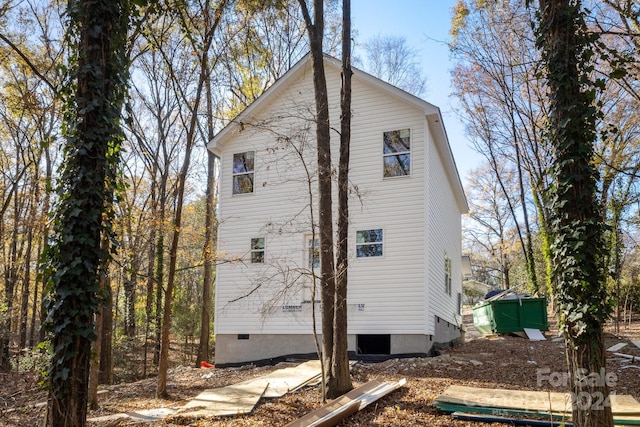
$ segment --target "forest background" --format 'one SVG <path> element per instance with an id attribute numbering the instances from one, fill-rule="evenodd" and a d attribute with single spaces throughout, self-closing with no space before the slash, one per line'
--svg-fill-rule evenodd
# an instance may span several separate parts
<path id="1" fill-rule="evenodd" d="M 207 182 L 215 205 L 217 162 L 204 148 L 213 135 L 255 99 L 309 50 L 305 27 L 297 5 L 278 2 L 266 10 L 259 1 L 229 1 L 215 26 L 217 3 L 168 1 L 145 13 L 129 35 L 128 54 L 132 64 L 122 159 L 115 204 L 116 248 L 105 286 L 108 304 L 101 317 L 100 377 L 106 383 L 143 378 L 157 374 L 169 260 L 177 259 L 171 315 L 171 333 L 183 350 L 183 364 L 194 364 L 212 358 L 212 284 L 216 274 L 204 268 L 226 258 L 214 248 L 216 215 L 207 216 Z M 531 24 L 532 13 L 521 0 L 507 2 L 459 1 L 451 15 L 452 82 L 467 136 L 485 161 L 466 178 L 470 214 L 464 221 L 463 246 L 473 265 L 473 279 L 499 287 L 547 295 L 552 287 L 548 223 L 549 156 L 542 142 L 548 106 Z M 67 52 L 64 42 L 64 4 L 59 2 L 6 0 L 0 3 L 0 292 L 0 368 L 7 370 L 44 369 L 48 357 L 41 332 L 43 283 L 40 273 L 40 259 L 51 232 L 50 212 L 57 201 L 54 189 L 61 165 L 63 106 L 58 94 L 64 83 Z M 599 137 L 596 146 L 600 204 L 606 223 L 608 285 L 621 319 L 640 305 L 638 242 L 638 169 L 640 165 L 640 65 L 640 5 L 630 0 L 588 2 L 590 29 L 601 35 L 591 71 L 604 82 L 598 97 L 603 113 L 598 122 Z M 418 55 L 401 36 L 385 35 L 355 43 L 355 65 L 418 96 L 425 96 L 426 79 L 419 66 Z M 340 57 L 339 2 L 328 2 L 325 46 L 329 54 Z M 206 45 L 208 76 L 203 97 L 196 97 Z M 178 211 L 183 210 L 178 245 L 172 245 Z M 185 183 L 184 198 L 179 197 L 179 183 Z"/>

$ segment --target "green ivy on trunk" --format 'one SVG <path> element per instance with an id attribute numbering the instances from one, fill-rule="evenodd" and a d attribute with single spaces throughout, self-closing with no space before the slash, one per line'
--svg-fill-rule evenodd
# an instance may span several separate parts
<path id="1" fill-rule="evenodd" d="M 127 31 L 130 13 L 128 0 L 70 0 L 67 6 L 67 41 L 70 51 L 65 86 L 60 93 L 66 104 L 63 130 L 66 141 L 57 189 L 58 199 L 54 214 L 53 234 L 45 254 L 44 274 L 47 288 L 44 303 L 46 318 L 44 326 L 52 343 L 53 354 L 48 374 L 49 392 L 47 418 L 47 426 L 84 426 L 86 419 L 91 342 L 96 338 L 94 318 L 101 300 L 99 289 L 100 276 L 108 258 L 108 251 L 101 250 L 101 238 L 110 234 L 111 204 L 115 193 L 122 135 L 120 126 L 121 112 L 127 90 L 128 62 L 126 51 Z"/>

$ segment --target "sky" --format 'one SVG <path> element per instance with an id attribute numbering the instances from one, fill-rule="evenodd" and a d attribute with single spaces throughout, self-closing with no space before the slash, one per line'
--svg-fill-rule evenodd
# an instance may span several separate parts
<path id="1" fill-rule="evenodd" d="M 449 32 L 451 21 L 451 11 L 457 0 L 351 0 L 352 26 L 357 32 L 356 44 L 360 44 L 377 35 L 390 36 L 401 36 L 405 38 L 409 47 L 417 51 L 427 80 L 427 91 L 424 100 L 440 108 L 451 147 L 461 180 L 464 184 L 469 171 L 481 165 L 482 157 L 471 148 L 471 144 L 465 135 L 463 123 L 453 109 L 456 100 L 450 96 L 452 92 L 450 72 L 453 66 L 446 43 L 451 39 Z"/>

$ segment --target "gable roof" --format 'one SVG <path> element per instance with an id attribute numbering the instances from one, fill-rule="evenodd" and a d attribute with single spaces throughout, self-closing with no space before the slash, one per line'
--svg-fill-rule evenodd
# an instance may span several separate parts
<path id="1" fill-rule="evenodd" d="M 463 214 L 468 212 L 468 205 L 454 158 L 451 149 L 439 108 L 415 96 L 363 71 L 353 67 L 353 73 L 352 78 L 360 80 L 395 98 L 413 106 L 423 112 L 434 137 L 436 147 L 443 161 L 446 173 L 453 186 L 456 200 Z M 245 119 L 255 115 L 288 87 L 289 82 L 294 81 L 303 74 L 311 71 L 312 63 L 311 55 L 307 54 L 252 103 L 239 114 L 219 132 L 213 138 L 207 145 L 208 149 L 217 154 L 221 145 L 233 135 Z M 341 61 L 325 54 L 324 59 L 325 66 L 340 70 L 342 66 Z"/>

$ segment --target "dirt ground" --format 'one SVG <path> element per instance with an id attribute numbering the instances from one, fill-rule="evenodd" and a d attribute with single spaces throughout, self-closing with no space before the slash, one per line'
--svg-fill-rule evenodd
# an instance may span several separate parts
<path id="1" fill-rule="evenodd" d="M 428 358 L 394 359 L 379 363 L 358 363 L 351 369 L 355 387 L 372 379 L 397 380 L 405 377 L 408 382 L 405 386 L 343 421 L 339 426 L 396 427 L 429 426 L 489 426 L 494 424 L 453 420 L 449 415 L 433 407 L 432 403 L 448 386 L 453 384 L 482 387 L 533 390 L 568 391 L 547 378 L 550 373 L 567 372 L 563 341 L 557 338 L 557 330 L 553 323 L 545 341 L 532 341 L 516 336 L 509 336 L 488 338 L 479 336 L 472 326 L 468 330 L 465 342 L 443 352 L 440 356 Z M 156 380 L 152 378 L 136 382 L 103 387 L 99 410 L 89 410 L 89 418 L 117 413 L 164 407 L 179 407 L 204 390 L 224 386 L 262 375 L 279 368 L 278 366 L 217 369 L 202 370 L 189 367 L 177 366 L 169 374 L 170 401 L 154 399 Z M 277 399 L 262 399 L 250 415 L 194 420 L 182 424 L 192 426 L 282 426 L 319 407 L 319 387 L 307 387 Z M 46 399 L 45 393 L 37 384 L 36 375 L 0 374 L 3 386 L 0 390 L 0 426 L 41 426 L 44 415 L 44 406 L 34 406 Z M 640 401 L 640 361 L 631 361 L 609 354 L 606 372 L 615 374 L 613 393 L 630 394 Z M 611 325 L 606 328 L 606 343 L 608 347 L 620 342 L 640 339 L 640 320 L 624 327 L 616 336 Z M 640 350 L 630 343 L 619 352 L 640 357 Z M 130 425 L 124 421 L 90 424 L 97 427 Z M 174 426 L 175 422 L 164 421 L 145 424 L 149 426 Z M 471 323 L 470 315 L 465 315 L 465 323 Z"/>

